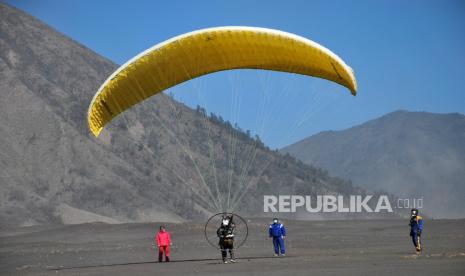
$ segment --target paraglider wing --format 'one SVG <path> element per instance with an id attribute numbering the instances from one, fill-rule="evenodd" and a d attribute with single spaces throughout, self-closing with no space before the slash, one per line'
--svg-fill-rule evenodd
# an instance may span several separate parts
<path id="1" fill-rule="evenodd" d="M 129 61 L 112 74 L 102 85 L 92 100 L 88 112 L 88 124 L 91 131 L 97 137 L 102 129 L 116 116 L 132 106 L 166 89 L 191 79 L 207 74 L 224 70 L 239 69 L 260 69 L 287 72 L 323 78 L 340 84 L 346 87 L 355 95 L 357 88 L 355 77 L 352 69 L 348 66 L 337 56 L 329 50 L 318 44 L 305 38 L 289 33 L 270 29 L 250 27 L 220 27 L 196 31 L 178 36 L 161 43 L 143 52 Z"/>

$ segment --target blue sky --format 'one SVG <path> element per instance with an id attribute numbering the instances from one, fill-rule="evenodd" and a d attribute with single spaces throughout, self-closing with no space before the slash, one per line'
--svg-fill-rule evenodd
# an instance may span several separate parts
<path id="1" fill-rule="evenodd" d="M 399 109 L 445 113 L 456 112 L 465 113 L 465 86 L 463 81 L 465 74 L 465 1 L 341 1 L 176 1 L 81 1 L 17 0 L 6 2 L 37 17 L 51 26 L 118 64 L 122 64 L 140 52 L 170 37 L 201 28 L 230 25 L 241 25 L 273 28 L 297 34 L 315 41 L 332 50 L 355 70 L 359 88 L 359 95 L 353 98 L 346 89 L 323 80 L 280 73 L 258 72 L 250 70 L 218 73 L 178 86 L 171 90 L 175 97 L 190 106 L 199 104 L 246 129 L 259 134 L 267 144 L 274 148 L 281 147 L 321 131 L 344 129 Z"/>

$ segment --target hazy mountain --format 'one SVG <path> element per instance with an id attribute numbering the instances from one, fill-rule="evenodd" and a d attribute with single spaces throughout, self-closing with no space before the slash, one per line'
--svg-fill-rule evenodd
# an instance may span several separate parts
<path id="1" fill-rule="evenodd" d="M 309 164 L 326 168 L 332 173 L 341 177 L 352 179 L 354 183 L 370 190 L 382 189 L 402 197 L 410 198 L 415 197 L 424 197 L 424 208 L 431 216 L 454 217 L 465 217 L 465 116 L 461 114 L 435 114 L 424 112 L 417 112 L 397 111 L 355 127 L 341 131 L 326 131 L 310 137 L 287 147 L 282 150 L 296 157 Z"/>
<path id="2" fill-rule="evenodd" d="M 262 194 L 362 193 L 347 181 L 329 176 L 325 171 L 306 165 L 290 156 L 284 156 L 265 147 L 257 137 L 252 138 L 215 115 L 207 115 L 204 109 L 193 110 L 173 100 L 167 95 L 156 96 L 117 118 L 98 140 L 90 136 L 86 122 L 86 112 L 92 97 L 99 86 L 117 66 L 30 16 L 6 5 L 0 4 L 0 219 L 3 225 L 11 225 L 59 222 L 71 223 L 97 220 L 110 222 L 125 221 L 180 221 L 204 216 L 223 209 L 230 193 L 230 210 L 236 202 L 235 210 L 247 214 L 260 215 L 263 207 Z"/>

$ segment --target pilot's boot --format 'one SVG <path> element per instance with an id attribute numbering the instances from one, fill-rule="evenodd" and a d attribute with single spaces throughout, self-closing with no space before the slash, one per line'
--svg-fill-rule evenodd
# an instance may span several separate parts
<path id="1" fill-rule="evenodd" d="M 230 254 L 231 261 L 232 263 L 236 262 L 235 259 L 234 250 L 232 249 L 229 250 Z"/>
<path id="2" fill-rule="evenodd" d="M 227 254 L 226 250 L 224 250 L 222 249 L 221 251 L 223 263 L 227 263 L 227 259 L 225 258 L 227 258 Z"/>

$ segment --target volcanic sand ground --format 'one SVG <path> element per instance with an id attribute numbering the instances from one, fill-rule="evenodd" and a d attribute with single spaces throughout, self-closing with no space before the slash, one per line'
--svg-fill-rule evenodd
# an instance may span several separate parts
<path id="1" fill-rule="evenodd" d="M 219 257 L 219 253 L 204 240 L 203 223 L 167 224 L 173 238 L 172 263 L 158 263 L 152 248 L 152 237 L 159 224 L 89 224 L 58 226 L 34 226 L 0 231 L 0 275 L 183 275 L 332 275 L 465 275 L 465 220 L 426 220 L 423 238 L 425 249 L 421 255 L 414 254 L 409 235 L 408 221 L 400 220 L 299 221 L 284 221 L 288 231 L 287 245 L 288 253 L 286 257 L 273 258 L 272 244 L 267 236 L 268 221 L 261 219 L 250 219 L 248 223 L 250 235 L 245 245 L 236 251 L 238 262 L 234 264 L 221 264 Z"/>

